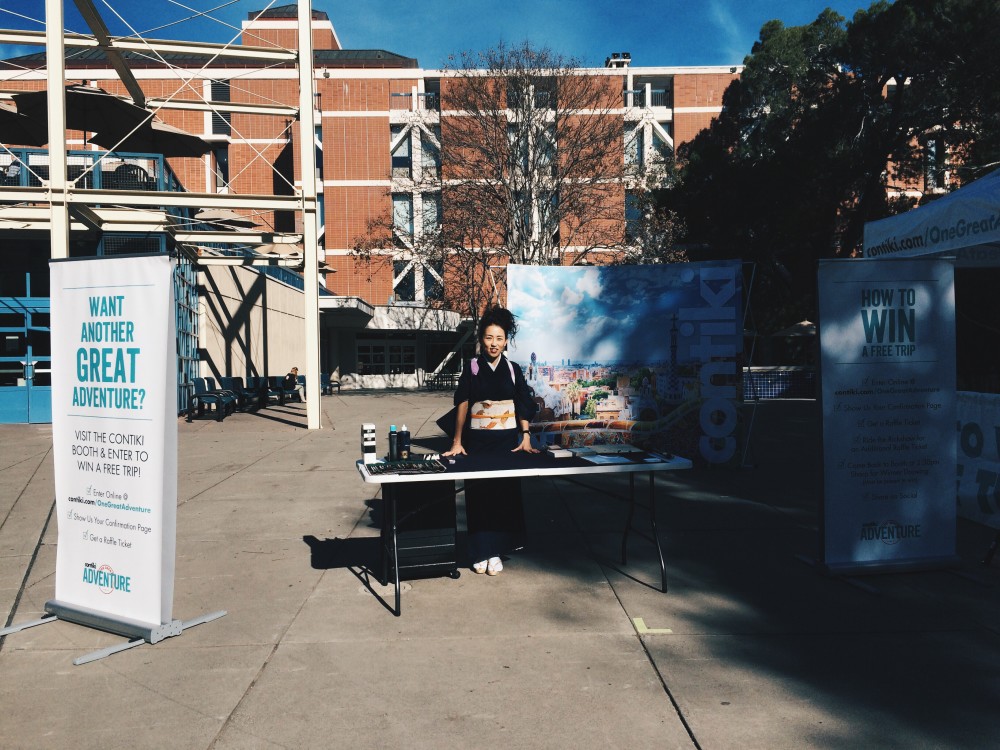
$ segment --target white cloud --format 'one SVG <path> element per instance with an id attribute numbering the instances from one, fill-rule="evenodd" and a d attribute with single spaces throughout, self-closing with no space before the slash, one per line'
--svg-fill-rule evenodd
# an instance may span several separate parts
<path id="1" fill-rule="evenodd" d="M 587 294 L 593 299 L 597 299 L 601 296 L 602 287 L 599 268 L 588 268 L 583 271 L 578 282 L 577 287 L 578 291 Z"/>
<path id="2" fill-rule="evenodd" d="M 709 5 L 710 17 L 722 33 L 723 37 L 718 46 L 725 50 L 725 55 L 733 60 L 741 60 L 749 51 L 749 46 L 747 42 L 747 35 L 743 31 L 741 25 L 731 11 L 727 4 L 718 0 L 710 0 Z"/>
<path id="3" fill-rule="evenodd" d="M 565 287 L 560 298 L 561 303 L 568 305 L 578 305 L 583 299 L 583 294 L 569 287 Z"/>

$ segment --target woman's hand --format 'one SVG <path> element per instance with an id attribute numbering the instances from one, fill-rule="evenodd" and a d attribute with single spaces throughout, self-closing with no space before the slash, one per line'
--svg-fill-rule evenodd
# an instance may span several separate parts
<path id="1" fill-rule="evenodd" d="M 467 455 L 466 451 L 462 445 L 461 442 L 456 440 L 450 449 L 441 455 L 446 457 L 460 455 Z"/>
<path id="2" fill-rule="evenodd" d="M 523 433 L 521 443 L 511 452 L 517 452 L 540 453 L 539 449 L 535 448 L 531 441 L 530 434 L 528 433 Z"/>

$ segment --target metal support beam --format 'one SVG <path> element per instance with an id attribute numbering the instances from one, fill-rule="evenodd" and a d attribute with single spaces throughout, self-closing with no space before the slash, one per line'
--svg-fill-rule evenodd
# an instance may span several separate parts
<path id="1" fill-rule="evenodd" d="M 70 220 L 68 206 L 67 156 L 65 102 L 65 49 L 63 43 L 64 15 L 62 0 L 45 0 L 47 76 L 47 123 L 49 138 L 50 172 L 48 186 L 48 198 L 50 210 L 51 242 L 50 257 L 54 259 L 69 258 L 69 248 Z"/>
<path id="2" fill-rule="evenodd" d="M 299 106 L 301 178 L 301 205 L 303 226 L 304 302 L 305 375 L 308 388 L 307 401 L 307 420 L 309 429 L 321 428 L 320 349 L 319 329 L 318 220 L 315 131 L 316 127 L 315 106 L 311 0 L 298 0 L 298 40 Z"/>
<path id="3" fill-rule="evenodd" d="M 219 57 L 240 58 L 267 61 L 279 61 L 294 62 L 298 57 L 296 52 L 283 50 L 271 47 L 255 47 L 243 45 L 233 46 L 218 44 L 168 40 L 143 40 L 131 38 L 112 38 L 109 45 L 114 49 L 149 53 L 151 50 L 166 54 L 184 54 L 209 57 Z M 0 33 L 0 43 L 17 44 L 46 45 L 46 32 L 3 30 Z M 97 40 L 90 36 L 79 34 L 67 33 L 64 37 L 66 47 L 75 48 L 93 48 L 101 46 Z"/>
<path id="4" fill-rule="evenodd" d="M 90 28 L 100 47 L 104 49 L 110 62 L 135 103 L 138 107 L 145 108 L 145 95 L 119 50 L 111 47 L 112 41 L 109 30 L 91 0 L 74 0 L 75 4 L 81 15 Z"/>
<path id="5" fill-rule="evenodd" d="M 299 112 L 297 107 L 268 104 L 259 104 L 240 102 L 225 102 L 170 99 L 152 97 L 147 99 L 148 106 L 157 109 L 204 111 L 213 112 L 213 111 L 259 115 L 271 115 L 295 118 Z"/>
<path id="6" fill-rule="evenodd" d="M 300 197 L 293 196 L 177 192 L 162 192 L 138 190 L 90 190 L 76 187 L 65 200 L 69 203 L 90 205 L 144 207 L 234 208 L 258 210 L 275 210 L 294 211 L 300 209 Z M 0 187 L 0 194 L 4 201 L 28 203 L 46 203 L 55 183 L 50 179 L 45 187 Z M 50 143 L 50 158 L 54 167 L 58 148 L 57 143 Z M 60 141 L 62 145 L 63 174 L 65 175 L 65 138 Z M 55 88 L 57 98 L 61 102 L 62 86 Z M 228 236 L 237 236 L 237 232 Z"/>

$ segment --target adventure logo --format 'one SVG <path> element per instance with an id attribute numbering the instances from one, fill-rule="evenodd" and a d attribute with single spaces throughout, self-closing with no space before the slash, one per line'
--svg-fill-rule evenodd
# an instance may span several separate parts
<path id="1" fill-rule="evenodd" d="M 131 577 L 118 574 L 108 565 L 104 564 L 99 567 L 93 562 L 84 563 L 82 579 L 84 583 L 98 587 L 103 594 L 110 594 L 114 591 L 120 591 L 126 593 L 131 593 Z"/>
<path id="2" fill-rule="evenodd" d="M 888 545 L 894 545 L 906 539 L 915 539 L 921 537 L 921 524 L 902 524 L 893 520 L 887 520 L 883 522 L 869 522 L 862 525 L 860 531 L 860 541 L 880 541 Z"/>

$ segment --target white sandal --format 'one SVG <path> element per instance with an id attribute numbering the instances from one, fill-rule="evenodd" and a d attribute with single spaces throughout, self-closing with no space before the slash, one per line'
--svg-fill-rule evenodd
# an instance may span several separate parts
<path id="1" fill-rule="evenodd" d="M 488 575 L 493 576 L 497 575 L 503 570 L 503 566 L 500 557 L 493 557 L 488 560 L 487 569 L 486 571 Z"/>
<path id="2" fill-rule="evenodd" d="M 488 561 L 484 560 L 473 564 L 472 568 L 476 574 L 483 574 L 487 572 L 488 566 Z"/>

